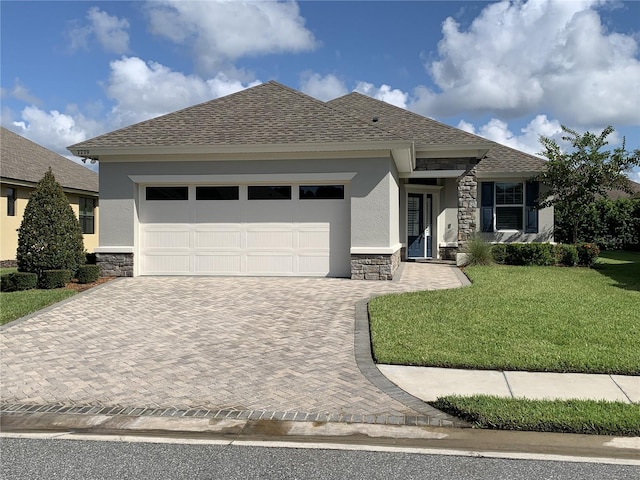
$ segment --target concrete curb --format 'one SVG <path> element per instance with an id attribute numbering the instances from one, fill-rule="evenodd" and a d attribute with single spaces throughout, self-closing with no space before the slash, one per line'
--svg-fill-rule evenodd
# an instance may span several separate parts
<path id="1" fill-rule="evenodd" d="M 384 376 L 377 367 L 373 360 L 371 345 L 368 310 L 368 303 L 370 299 L 358 301 L 355 306 L 355 337 L 354 342 L 356 363 L 362 374 L 373 384 L 384 393 L 415 411 L 430 419 L 429 424 L 436 426 L 470 427 L 468 423 L 434 408 L 420 399 L 403 390 Z"/>
<path id="2" fill-rule="evenodd" d="M 537 455 L 551 456 L 553 460 L 567 460 L 561 457 L 571 457 L 573 461 L 604 463 L 617 462 L 639 466 L 640 438 L 548 433 L 449 428 L 418 426 L 379 425 L 356 423 L 351 424 L 318 422 L 191 418 L 171 418 L 95 415 L 34 413 L 0 417 L 2 436 L 27 438 L 32 434 L 51 438 L 82 439 L 90 435 L 95 439 L 115 439 L 127 441 L 128 437 L 153 441 L 159 439 L 218 441 L 240 445 L 244 442 L 276 443 L 282 441 L 301 445 L 315 443 L 320 448 L 333 444 L 390 447 L 397 449 L 433 449 L 432 453 L 479 456 L 497 456 L 513 454 L 528 455 L 533 458 Z"/>

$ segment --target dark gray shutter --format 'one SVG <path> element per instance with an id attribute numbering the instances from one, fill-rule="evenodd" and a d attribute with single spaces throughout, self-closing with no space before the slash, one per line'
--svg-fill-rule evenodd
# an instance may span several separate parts
<path id="1" fill-rule="evenodd" d="M 526 187 L 525 224 L 525 233 L 538 233 L 539 228 L 538 223 L 538 208 L 537 210 L 539 191 L 539 182 L 535 181 L 526 182 Z"/>
<path id="2" fill-rule="evenodd" d="M 493 223 L 494 196 L 494 182 L 481 182 L 481 232 L 494 232 Z"/>

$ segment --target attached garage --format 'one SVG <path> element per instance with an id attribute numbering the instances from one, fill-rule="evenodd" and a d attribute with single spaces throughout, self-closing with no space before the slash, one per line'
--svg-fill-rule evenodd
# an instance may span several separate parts
<path id="1" fill-rule="evenodd" d="M 256 184 L 194 185 L 139 185 L 139 221 L 138 250 L 140 275 L 198 275 L 319 276 L 350 277 L 350 217 L 349 184 L 291 184 L 274 185 Z"/>

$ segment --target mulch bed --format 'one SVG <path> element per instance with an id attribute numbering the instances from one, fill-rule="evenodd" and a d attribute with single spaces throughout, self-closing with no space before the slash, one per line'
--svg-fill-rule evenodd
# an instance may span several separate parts
<path id="1" fill-rule="evenodd" d="M 111 281 L 117 277 L 100 277 L 95 282 L 84 284 L 79 284 L 75 278 L 69 283 L 66 284 L 65 289 L 75 290 L 77 292 L 81 292 L 102 284 Z"/>

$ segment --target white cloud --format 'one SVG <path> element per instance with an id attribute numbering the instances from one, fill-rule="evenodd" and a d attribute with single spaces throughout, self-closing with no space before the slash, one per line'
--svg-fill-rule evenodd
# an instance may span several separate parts
<path id="1" fill-rule="evenodd" d="M 514 134 L 509 128 L 507 123 L 499 119 L 493 118 L 483 125 L 476 129 L 474 125 L 462 119 L 458 124 L 457 128 L 483 137 L 496 142 L 530 154 L 537 154 L 542 150 L 539 139 L 541 135 L 547 137 L 560 141 L 562 131 L 560 123 L 556 120 L 549 120 L 546 115 L 538 115 L 523 128 L 521 128 L 519 134 Z"/>
<path id="2" fill-rule="evenodd" d="M 640 169 L 638 169 L 630 172 L 629 177 L 631 180 L 636 182 L 640 183 Z"/>
<path id="3" fill-rule="evenodd" d="M 19 79 L 16 79 L 14 86 L 11 90 L 10 93 L 11 96 L 26 103 L 34 105 L 40 105 L 41 103 L 40 99 L 30 93 L 29 89 L 21 83 Z"/>
<path id="4" fill-rule="evenodd" d="M 323 77 L 320 74 L 307 71 L 302 73 L 300 82 L 301 86 L 301 91 L 309 95 L 322 101 L 328 101 L 349 93 L 348 90 L 343 82 L 334 75 L 333 74 L 329 74 Z"/>
<path id="5" fill-rule="evenodd" d="M 425 65 L 440 91 L 436 92 L 426 87 L 418 87 L 413 92 L 415 99 L 409 108 L 433 116 L 448 116 L 464 112 L 493 113 L 503 117 L 514 117 L 538 111 L 546 111 L 568 123 L 586 126 L 627 125 L 640 123 L 640 63 L 637 58 L 638 43 L 632 36 L 607 32 L 596 9 L 602 3 L 597 0 L 568 1 L 532 0 L 525 2 L 504 0 L 487 6 L 464 32 L 453 18 L 446 18 L 442 28 L 443 37 L 438 46 L 439 59 Z"/>
<path id="6" fill-rule="evenodd" d="M 74 50 L 81 48 L 88 50 L 88 42 L 93 35 L 105 51 L 118 54 L 122 54 L 128 52 L 129 48 L 129 35 L 127 30 L 130 26 L 128 20 L 112 16 L 96 7 L 93 7 L 88 10 L 86 17 L 89 24 L 83 27 L 79 27 L 72 29 L 69 33 L 71 44 L 71 48 Z"/>
<path id="7" fill-rule="evenodd" d="M 370 83 L 364 82 L 359 82 L 354 90 L 354 91 L 402 108 L 407 108 L 408 94 L 398 89 L 391 89 L 390 86 L 383 84 L 379 88 Z"/>
<path id="8" fill-rule="evenodd" d="M 21 111 L 19 119 L 15 119 L 10 111 L 3 111 L 3 123 L 11 122 L 11 129 L 28 139 L 46 148 L 96 171 L 97 167 L 83 164 L 79 158 L 69 155 L 66 146 L 79 142 L 103 132 L 103 127 L 97 122 L 87 118 L 78 112 L 71 105 L 68 113 L 62 113 L 56 110 L 46 111 L 34 106 L 28 106 Z"/>
<path id="9" fill-rule="evenodd" d="M 111 122 L 114 127 L 124 126 L 222 96 L 230 94 L 261 83 L 257 81 L 246 83 L 228 78 L 222 72 L 207 80 L 195 75 L 184 75 L 156 62 L 146 62 L 136 57 L 124 57 L 110 63 L 111 73 L 106 92 L 116 103 L 111 113 Z"/>
<path id="10" fill-rule="evenodd" d="M 146 3 L 152 33 L 166 38 L 175 43 L 184 44 L 192 48 L 199 68 L 209 72 L 228 66 L 231 61 L 246 56 L 286 52 L 299 52 L 313 49 L 318 45 L 311 31 L 305 28 L 305 19 L 301 17 L 297 2 L 199 1 L 187 2 L 176 0 L 160 0 Z"/>

